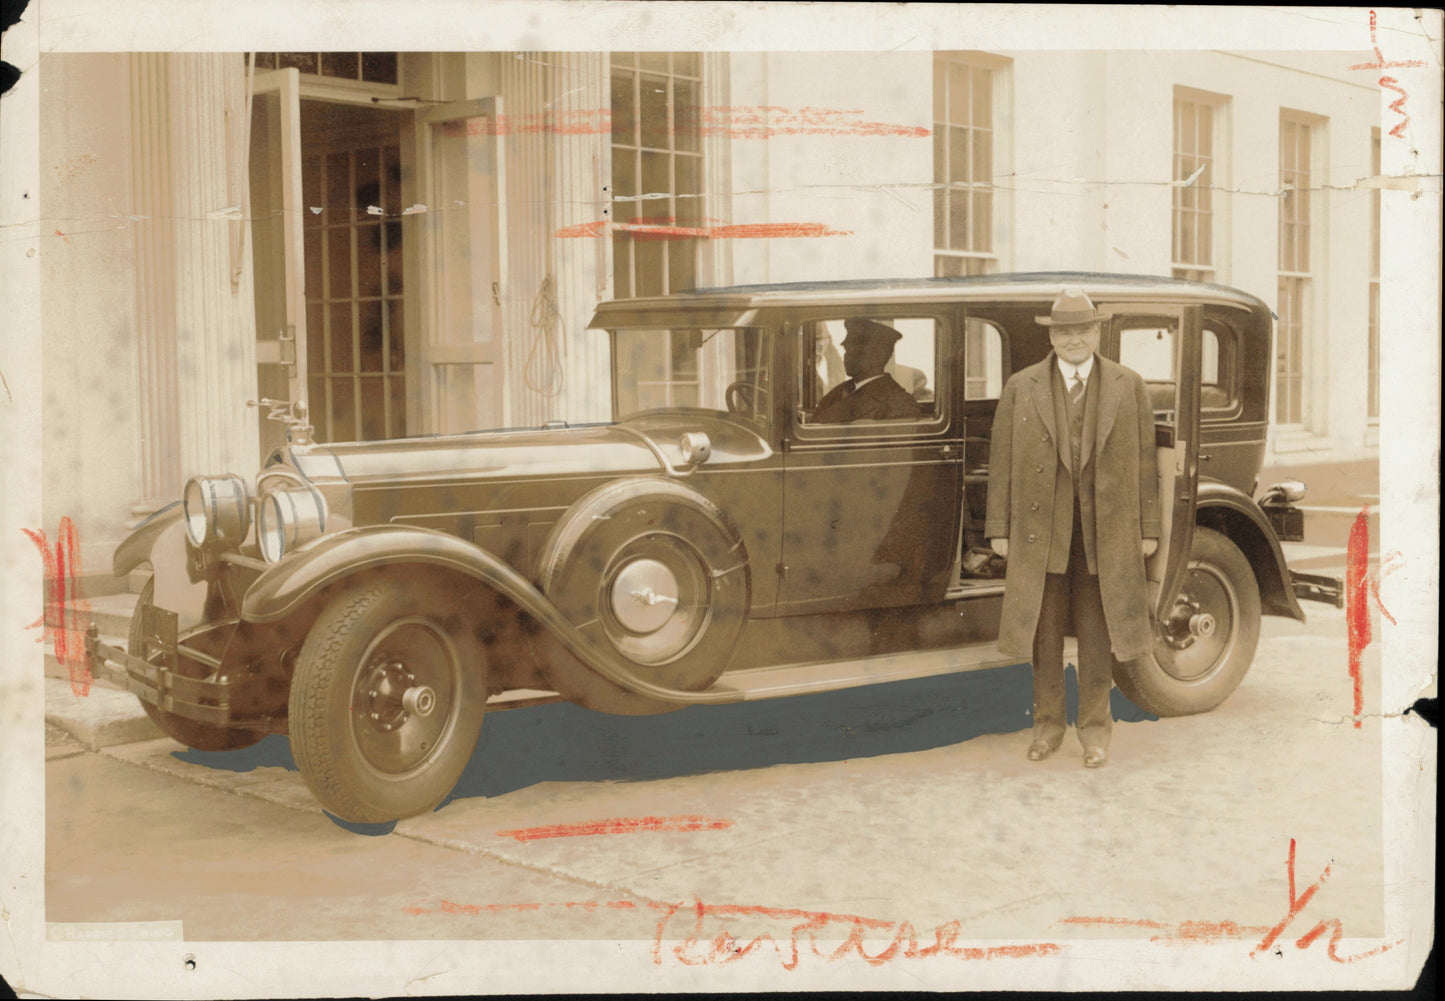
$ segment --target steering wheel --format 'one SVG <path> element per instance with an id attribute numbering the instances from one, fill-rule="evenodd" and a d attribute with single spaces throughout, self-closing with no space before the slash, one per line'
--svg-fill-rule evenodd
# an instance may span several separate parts
<path id="1" fill-rule="evenodd" d="M 746 417 L 754 416 L 760 411 L 762 401 L 768 391 L 756 383 L 740 380 L 730 384 L 725 391 L 725 400 L 729 413 L 737 414 Z"/>

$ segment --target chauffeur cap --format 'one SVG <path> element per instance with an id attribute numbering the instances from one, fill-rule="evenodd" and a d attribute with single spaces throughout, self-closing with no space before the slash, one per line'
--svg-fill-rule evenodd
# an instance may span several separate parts
<path id="1" fill-rule="evenodd" d="M 1044 326 L 1078 326 L 1091 324 L 1102 319 L 1102 314 L 1097 311 L 1089 297 L 1082 288 L 1074 286 L 1065 286 L 1053 302 L 1050 316 L 1036 316 L 1036 322 Z"/>
<path id="2" fill-rule="evenodd" d="M 895 329 L 886 325 L 875 321 L 862 318 L 852 318 L 845 320 L 844 326 L 848 336 L 863 339 L 879 338 L 891 347 L 902 337 L 901 333 Z"/>

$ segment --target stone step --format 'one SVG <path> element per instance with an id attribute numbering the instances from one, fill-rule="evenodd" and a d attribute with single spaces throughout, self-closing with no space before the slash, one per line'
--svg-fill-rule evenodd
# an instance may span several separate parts
<path id="1" fill-rule="evenodd" d="M 93 683 L 84 695 L 78 694 L 68 680 L 68 675 L 65 679 L 49 677 L 45 678 L 45 722 L 57 726 L 92 750 L 153 739 L 164 736 L 146 714 L 137 696 L 101 683 Z"/>

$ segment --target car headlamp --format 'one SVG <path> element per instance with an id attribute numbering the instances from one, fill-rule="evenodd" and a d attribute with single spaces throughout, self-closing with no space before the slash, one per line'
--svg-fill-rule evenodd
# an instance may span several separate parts
<path id="1" fill-rule="evenodd" d="M 244 541 L 250 526 L 250 503 L 246 482 L 234 473 L 217 477 L 193 477 L 186 483 L 183 494 L 183 512 L 187 535 L 193 545 L 199 547 L 219 543 L 237 546 Z"/>
<path id="2" fill-rule="evenodd" d="M 288 553 L 324 533 L 327 516 L 326 504 L 320 492 L 310 488 L 273 490 L 262 497 L 258 517 L 258 540 L 262 556 L 269 563 L 275 563 Z"/>

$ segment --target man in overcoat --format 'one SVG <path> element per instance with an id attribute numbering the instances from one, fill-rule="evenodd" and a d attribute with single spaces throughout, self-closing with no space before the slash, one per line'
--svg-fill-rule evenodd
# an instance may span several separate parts
<path id="1" fill-rule="evenodd" d="M 1109 700 L 1114 662 L 1147 655 L 1153 646 L 1144 562 L 1158 546 L 1160 523 L 1152 407 L 1140 375 L 1097 354 L 1102 318 L 1083 289 L 1070 287 L 1058 294 L 1049 316 L 1035 318 L 1049 329 L 1053 352 L 1043 361 L 1013 374 L 1003 389 L 993 423 L 985 533 L 995 551 L 1008 559 L 998 646 L 1002 653 L 1031 657 L 1033 668 L 1033 724 L 1028 758 L 1040 762 L 1060 747 L 1066 724 L 1063 643 L 1066 632 L 1078 636 L 1079 735 L 1087 768 L 1105 764 L 1113 723 Z"/>

